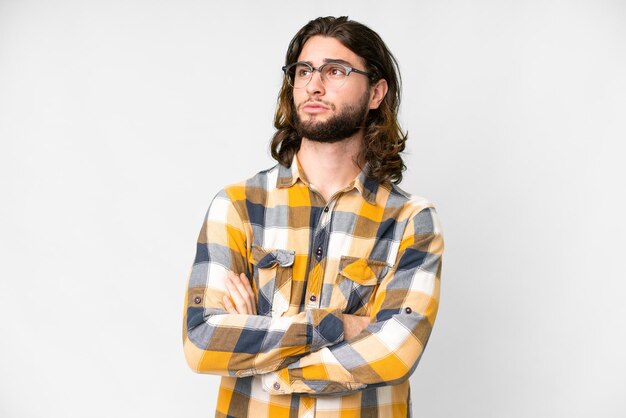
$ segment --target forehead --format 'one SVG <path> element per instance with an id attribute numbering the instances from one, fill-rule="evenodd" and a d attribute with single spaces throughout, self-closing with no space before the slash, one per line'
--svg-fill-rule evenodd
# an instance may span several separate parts
<path id="1" fill-rule="evenodd" d="M 356 67 L 364 68 L 364 60 L 349 49 L 336 39 L 331 37 L 326 37 L 317 35 L 310 38 L 306 41 L 298 57 L 297 61 L 304 61 L 312 63 L 314 66 L 318 66 L 331 59 L 340 59 L 348 62 Z"/>

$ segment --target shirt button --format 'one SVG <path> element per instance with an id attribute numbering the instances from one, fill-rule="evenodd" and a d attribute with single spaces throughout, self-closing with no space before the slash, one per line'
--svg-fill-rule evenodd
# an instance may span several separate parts
<path id="1" fill-rule="evenodd" d="M 407 314 L 411 314 L 412 313 L 412 309 L 410 307 L 406 307 L 405 310 L 405 311 Z"/>
<path id="2" fill-rule="evenodd" d="M 196 304 L 200 304 L 202 300 L 200 297 L 196 297 L 195 296 L 194 301 Z"/>
<path id="3" fill-rule="evenodd" d="M 315 295 L 311 295 L 310 297 L 310 301 L 314 302 L 316 301 L 316 297 Z"/>
<path id="4" fill-rule="evenodd" d="M 329 211 L 329 207 L 327 206 L 323 208 L 325 209 L 322 211 L 327 212 Z"/>
<path id="5" fill-rule="evenodd" d="M 318 247 L 316 251 L 316 255 L 315 257 L 317 261 L 320 261 L 322 257 L 323 253 L 322 248 L 320 247 Z"/>
<path id="6" fill-rule="evenodd" d="M 280 388 L 280 384 L 277 382 L 276 381 L 273 385 L 273 387 L 275 390 L 279 390 Z"/>

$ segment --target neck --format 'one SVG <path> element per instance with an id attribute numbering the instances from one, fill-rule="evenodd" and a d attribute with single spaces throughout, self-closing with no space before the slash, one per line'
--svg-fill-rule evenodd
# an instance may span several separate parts
<path id="1" fill-rule="evenodd" d="M 337 192 L 345 188 L 354 180 L 361 170 L 354 162 L 362 148 L 363 138 L 363 132 L 359 131 L 351 137 L 335 143 L 320 143 L 303 138 L 297 157 L 306 178 L 321 193 L 323 198 L 327 201 Z"/>

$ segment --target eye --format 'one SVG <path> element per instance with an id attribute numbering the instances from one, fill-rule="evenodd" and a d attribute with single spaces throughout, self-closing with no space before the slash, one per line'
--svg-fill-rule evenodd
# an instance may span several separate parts
<path id="1" fill-rule="evenodd" d="M 336 78 L 334 79 L 342 78 L 346 76 L 346 68 L 340 65 L 329 65 L 326 69 L 326 75 L 331 78 Z"/>
<path id="2" fill-rule="evenodd" d="M 295 73 L 296 77 L 300 77 L 305 78 L 303 77 L 308 77 L 312 69 L 307 66 L 303 65 L 297 65 L 296 68 Z"/>

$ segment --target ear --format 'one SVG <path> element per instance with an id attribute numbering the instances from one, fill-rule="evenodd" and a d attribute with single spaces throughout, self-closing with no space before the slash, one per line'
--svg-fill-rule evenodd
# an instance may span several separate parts
<path id="1" fill-rule="evenodd" d="M 372 87 L 370 93 L 369 109 L 377 109 L 380 105 L 387 93 L 388 89 L 388 85 L 386 79 L 379 79 Z"/>

